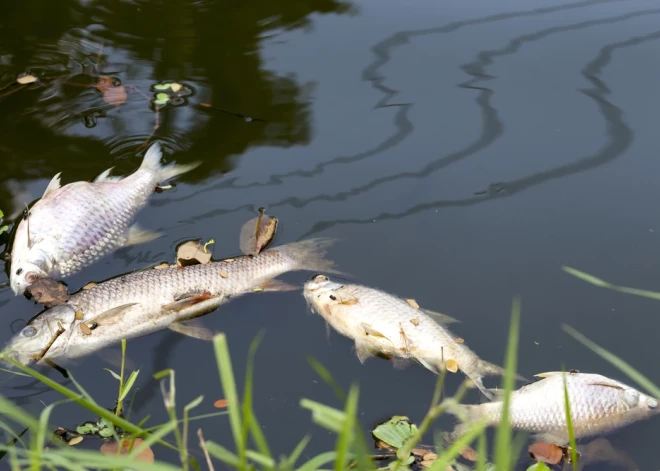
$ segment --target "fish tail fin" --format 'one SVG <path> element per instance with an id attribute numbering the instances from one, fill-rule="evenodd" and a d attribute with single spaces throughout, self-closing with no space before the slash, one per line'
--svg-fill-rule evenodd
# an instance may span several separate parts
<path id="1" fill-rule="evenodd" d="M 162 152 L 160 143 L 156 142 L 148 149 L 143 159 L 140 170 L 146 170 L 155 173 L 156 177 L 156 181 L 160 183 L 169 179 L 187 172 L 199 166 L 202 162 L 197 162 L 190 164 L 180 165 L 173 163 L 166 165 L 161 165 Z"/>
<path id="2" fill-rule="evenodd" d="M 287 244 L 273 249 L 278 251 L 292 260 L 297 270 L 303 270 L 341 274 L 341 272 L 333 268 L 335 263 L 325 257 L 327 248 L 335 242 L 333 239 L 316 238 Z"/>

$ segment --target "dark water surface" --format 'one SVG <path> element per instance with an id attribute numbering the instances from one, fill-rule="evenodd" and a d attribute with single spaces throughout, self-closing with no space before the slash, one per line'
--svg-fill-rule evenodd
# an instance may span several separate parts
<path id="1" fill-rule="evenodd" d="M 237 255 L 239 227 L 262 205 L 281 220 L 277 244 L 314 236 L 340 238 L 329 255 L 356 279 L 461 319 L 454 329 L 484 360 L 503 362 L 512 297 L 523 296 L 519 368 L 525 376 L 566 367 L 628 379 L 559 329 L 565 321 L 628 361 L 657 384 L 658 303 L 594 288 L 560 271 L 564 263 L 622 284 L 655 290 L 660 276 L 660 160 L 660 3 L 650 0 L 536 1 L 391 1 L 342 3 L 334 0 L 199 2 L 6 1 L 0 21 L 0 81 L 5 86 L 26 70 L 47 76 L 93 73 L 110 75 L 149 94 L 149 85 L 166 80 L 182 81 L 196 91 L 184 105 L 162 109 L 155 137 L 166 147 L 166 161 L 204 161 L 197 170 L 178 179 L 175 190 L 153 196 L 137 220 L 142 226 L 168 235 L 150 244 L 119 251 L 68 280 L 71 289 L 172 258 L 175 245 L 187 238 L 215 238 L 215 257 Z M 306 353 L 326 364 L 344 387 L 357 380 L 361 386 L 360 419 L 367 428 L 396 413 L 420 421 L 428 406 L 436 377 L 417 365 L 399 371 L 380 359 L 360 365 L 349 340 L 332 333 L 328 341 L 323 320 L 308 311 L 300 291 L 279 294 L 259 293 L 236 300 L 203 319 L 207 326 L 227 333 L 238 380 L 242 381 L 248 345 L 262 328 L 266 335 L 257 357 L 255 409 L 275 453 L 289 452 L 306 431 L 314 434 L 309 455 L 334 447 L 334 436 L 314 426 L 298 402 L 303 396 L 337 406 L 333 393 L 306 364 Z M 112 165 L 118 175 L 134 170 L 142 159 L 135 152 L 154 127 L 155 114 L 141 95 L 131 92 L 125 105 L 109 108 L 93 88 L 68 85 L 65 78 L 26 88 L 0 99 L 0 208 L 9 211 L 41 195 L 52 175 L 62 170 L 64 183 L 91 179 Z M 212 402 L 222 396 L 211 345 L 167 331 L 128 342 L 129 357 L 141 370 L 133 418 L 151 415 L 152 425 L 167 420 L 158 385 L 150 373 L 166 368 L 175 368 L 180 406 L 202 393 L 206 399 L 196 413 L 214 412 Z M 657 436 L 660 424 L 657 418 L 627 428 L 607 438 L 629 453 L 642 469 L 650 469 L 657 460 L 646 436 Z M 77 363 L 71 371 L 98 401 L 111 407 L 117 384 L 95 355 Z M 2 343 L 39 309 L 7 288 L 5 273 L 1 281 Z M 26 380 L 4 375 L 1 392 L 35 413 L 60 397 Z M 199 422 L 207 438 L 232 446 L 226 417 Z M 56 408 L 54 421 L 70 428 L 91 417 L 71 404 Z M 200 101 L 265 121 L 250 120 L 197 106 Z M 283 278 L 301 284 L 311 273 L 297 272 Z M 462 377 L 451 376 L 447 388 L 454 391 Z M 467 400 L 481 400 L 475 390 Z"/>

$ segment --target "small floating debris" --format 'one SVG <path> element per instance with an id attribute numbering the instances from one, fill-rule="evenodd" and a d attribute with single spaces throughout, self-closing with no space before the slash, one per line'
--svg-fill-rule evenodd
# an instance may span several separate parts
<path id="1" fill-rule="evenodd" d="M 243 253 L 247 255 L 257 255 L 272 242 L 276 233 L 278 222 L 278 218 L 267 215 L 264 208 L 259 208 L 259 216 L 248 221 L 242 226 L 240 234 L 240 248 Z"/>
<path id="2" fill-rule="evenodd" d="M 37 303 L 49 308 L 64 303 L 71 297 L 67 287 L 63 282 L 48 278 L 39 278 L 26 288 L 25 295 L 28 299 L 32 299 Z"/>
<path id="3" fill-rule="evenodd" d="M 209 244 L 214 243 L 212 240 L 201 246 L 201 239 L 192 241 L 189 241 L 182 244 L 177 247 L 177 253 L 176 257 L 177 261 L 177 266 L 182 267 L 198 264 L 206 264 L 210 262 L 212 254 L 205 249 Z"/>

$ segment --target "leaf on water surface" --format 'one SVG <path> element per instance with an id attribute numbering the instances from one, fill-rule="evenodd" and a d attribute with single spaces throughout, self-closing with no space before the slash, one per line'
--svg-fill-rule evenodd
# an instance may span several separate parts
<path id="1" fill-rule="evenodd" d="M 170 89 L 172 84 L 170 83 L 162 83 L 164 84 L 159 84 L 153 85 L 153 89 L 156 90 L 166 90 Z"/>
<path id="2" fill-rule="evenodd" d="M 464 343 L 464 339 L 459 337 L 458 336 L 455 340 L 456 343 L 462 344 Z"/>
<path id="3" fill-rule="evenodd" d="M 226 399 L 218 399 L 220 400 L 216 400 L 213 405 L 214 405 L 215 408 L 224 408 L 228 407 L 228 400 Z"/>
<path id="4" fill-rule="evenodd" d="M 177 251 L 177 265 L 181 267 L 198 264 L 207 264 L 211 259 L 211 254 L 203 250 L 201 246 L 201 240 L 197 240 L 195 241 L 188 241 L 178 246 Z"/>
<path id="5" fill-rule="evenodd" d="M 541 462 L 538 462 L 528 467 L 526 471 L 549 471 L 550 469 L 545 463 Z"/>
<path id="6" fill-rule="evenodd" d="M 415 299 L 409 298 L 410 299 L 406 299 L 407 303 L 411 306 L 416 309 L 419 309 L 419 306 Z"/>
<path id="7" fill-rule="evenodd" d="M 460 455 L 464 458 L 469 461 L 476 462 L 478 459 L 478 453 L 472 447 L 468 446 L 466 446 L 460 453 Z"/>
<path id="8" fill-rule="evenodd" d="M 221 270 L 220 275 L 223 278 L 227 278 L 228 276 L 228 274 L 226 272 L 222 271 Z"/>
<path id="9" fill-rule="evenodd" d="M 124 103 L 127 99 L 127 94 L 124 86 L 117 82 L 112 77 L 104 76 L 100 76 L 97 82 L 96 88 L 102 95 L 103 100 L 108 104 L 117 106 Z"/>
<path id="10" fill-rule="evenodd" d="M 26 289 L 26 295 L 38 303 L 48 308 L 64 303 L 70 296 L 67 286 L 63 283 L 49 278 L 39 278 Z"/>
<path id="11" fill-rule="evenodd" d="M 446 361 L 446 365 L 447 371 L 449 371 L 453 373 L 456 373 L 458 370 L 458 365 L 455 359 L 449 359 Z"/>
<path id="12" fill-rule="evenodd" d="M 554 465 L 559 463 L 565 458 L 563 447 L 554 444 L 545 442 L 537 442 L 532 444 L 528 447 L 528 451 L 532 459 L 537 461 Z"/>
<path id="13" fill-rule="evenodd" d="M 73 446 L 78 444 L 83 441 L 83 436 L 79 436 L 81 435 L 74 437 L 69 440 L 68 443 L 69 446 Z"/>
<path id="14" fill-rule="evenodd" d="M 113 440 L 105 443 L 100 447 L 100 451 L 105 455 L 117 455 L 118 451 L 121 456 L 129 453 L 129 448 L 131 444 L 131 439 L 124 439 L 121 444 L 121 450 L 119 443 Z M 154 454 L 150 447 L 148 447 L 136 456 L 136 460 L 149 463 L 153 463 L 155 459 Z M 137 448 L 144 440 L 140 438 L 135 438 L 132 449 Z"/>
<path id="15" fill-rule="evenodd" d="M 392 418 L 376 427 L 372 432 L 373 436 L 386 444 L 395 448 L 401 448 L 406 441 L 417 433 L 418 429 L 416 425 L 410 423 L 408 417 L 402 416 L 393 416 Z"/>
<path id="16" fill-rule="evenodd" d="M 76 428 L 76 432 L 82 435 L 93 434 L 97 433 L 99 429 L 99 427 L 96 423 L 90 422 L 86 422 Z"/>
<path id="17" fill-rule="evenodd" d="M 247 255 L 256 255 L 271 243 L 276 233 L 278 222 L 277 218 L 265 214 L 264 208 L 259 208 L 260 215 L 248 221 L 241 227 L 240 238 L 240 248 L 243 253 Z"/>
<path id="18" fill-rule="evenodd" d="M 177 83 L 172 83 L 168 85 L 170 85 L 170 89 L 175 93 L 181 90 L 182 86 L 181 84 Z"/>
<path id="19" fill-rule="evenodd" d="M 16 82 L 21 85 L 24 85 L 33 83 L 37 81 L 37 77 L 31 74 L 25 73 L 18 76 Z"/>

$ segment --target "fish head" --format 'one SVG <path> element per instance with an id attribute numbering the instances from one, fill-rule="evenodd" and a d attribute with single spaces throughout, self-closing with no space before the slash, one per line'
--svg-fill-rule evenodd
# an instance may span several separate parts
<path id="1" fill-rule="evenodd" d="M 358 304 L 358 299 L 349 292 L 347 285 L 331 281 L 326 275 L 318 274 L 310 278 L 304 285 L 304 295 L 310 307 L 330 322 L 331 317 L 341 316 L 345 311 L 346 307 Z"/>
<path id="2" fill-rule="evenodd" d="M 24 365 L 37 361 L 47 347 L 47 351 L 43 356 L 55 358 L 63 352 L 66 346 L 62 333 L 70 326 L 75 318 L 75 308 L 68 304 L 60 304 L 44 312 L 33 319 L 19 332 L 13 336 L 5 348 L 0 354 L 0 358 L 7 356 Z"/>
<path id="3" fill-rule="evenodd" d="M 35 250 L 27 253 L 27 257 L 14 258 L 12 253 L 12 258 L 10 276 L 10 284 L 12 289 L 16 295 L 24 293 L 27 288 L 39 278 L 43 278 L 48 276 L 47 270 L 47 263 L 45 255 L 40 251 Z"/>
<path id="4" fill-rule="evenodd" d="M 628 409 L 628 413 L 635 418 L 643 418 L 657 414 L 660 410 L 657 399 L 640 392 L 633 388 L 626 385 L 621 392 L 621 400 Z"/>

